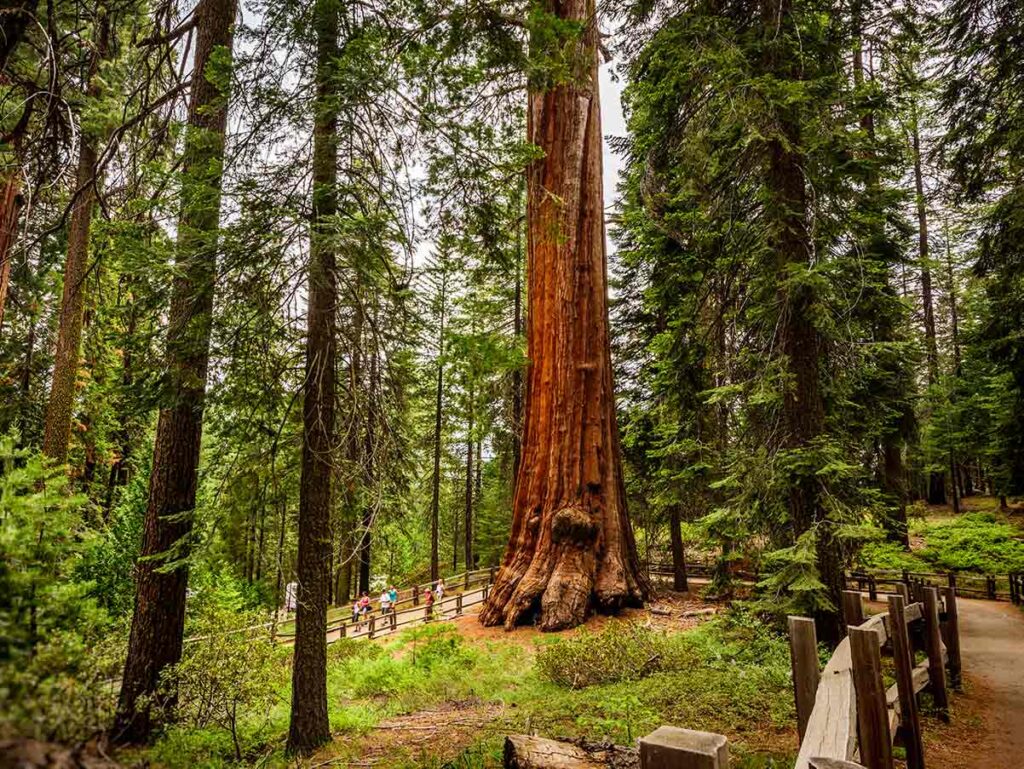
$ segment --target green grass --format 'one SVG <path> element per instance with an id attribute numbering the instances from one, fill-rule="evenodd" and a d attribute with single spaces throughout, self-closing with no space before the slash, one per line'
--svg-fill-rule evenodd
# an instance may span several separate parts
<path id="1" fill-rule="evenodd" d="M 441 623 L 409 629 L 384 645 L 346 639 L 329 647 L 328 690 L 330 726 L 338 737 L 330 755 L 356 759 L 365 736 L 383 719 L 433 708 L 448 700 L 503 704 L 504 719 L 485 730 L 448 765 L 468 769 L 499 766 L 503 735 L 528 729 L 550 736 L 576 736 L 629 744 L 663 723 L 728 733 L 739 769 L 761 769 L 791 765 L 794 723 L 787 643 L 748 614 L 733 613 L 728 619 L 717 619 L 685 633 L 663 635 L 655 631 L 623 632 L 626 626 L 613 622 L 602 632 L 523 643 L 520 639 L 466 642 L 453 625 Z M 605 660 L 630 651 L 621 636 L 643 638 L 645 654 L 653 643 L 666 660 L 638 680 L 631 676 L 575 689 L 555 682 L 537 666 L 538 655 L 558 655 L 584 638 L 591 644 L 610 644 L 617 634 L 619 646 Z M 233 748 L 227 734 L 209 729 L 170 729 L 146 755 L 157 767 L 224 767 L 232 765 Z M 286 766 L 282 748 L 287 731 L 290 694 L 286 685 L 269 714 L 244 723 L 246 765 Z M 433 758 L 420 759 L 397 754 L 376 765 L 386 769 L 431 768 Z"/>

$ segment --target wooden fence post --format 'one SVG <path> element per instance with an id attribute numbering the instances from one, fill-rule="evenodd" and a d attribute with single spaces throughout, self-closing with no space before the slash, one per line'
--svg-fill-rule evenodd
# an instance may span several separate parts
<path id="1" fill-rule="evenodd" d="M 845 623 L 849 626 L 856 626 L 861 625 L 864 621 L 864 615 L 860 591 L 843 590 L 842 595 L 842 613 Z"/>
<path id="2" fill-rule="evenodd" d="M 869 575 L 869 580 L 868 584 L 869 592 L 869 599 L 873 602 L 878 600 L 877 589 L 877 583 L 875 578 L 873 575 Z"/>
<path id="3" fill-rule="evenodd" d="M 892 643 L 893 657 L 896 675 L 900 709 L 900 723 L 899 727 L 906 750 L 908 769 L 924 769 L 924 755 L 919 716 L 913 680 L 913 669 L 914 665 L 905 615 L 905 603 L 902 596 L 890 596 L 888 600 L 889 634 Z"/>
<path id="4" fill-rule="evenodd" d="M 412 600 L 413 606 L 418 606 L 420 601 L 420 593 L 419 586 L 414 586 L 412 589 Z"/>
<path id="5" fill-rule="evenodd" d="M 890 735 L 885 688 L 882 678 L 881 656 L 876 630 L 853 627 L 849 629 L 849 637 L 859 730 L 860 760 L 867 769 L 893 769 L 892 742 Z"/>
<path id="6" fill-rule="evenodd" d="M 946 620 L 944 627 L 945 632 L 944 639 L 947 650 L 947 661 L 950 677 L 950 685 L 959 691 L 962 684 L 961 673 L 962 669 L 957 599 L 955 586 L 945 587 Z"/>
<path id="7" fill-rule="evenodd" d="M 948 697 L 946 689 L 945 667 L 942 658 L 942 647 L 938 608 L 938 593 L 936 588 L 930 587 L 924 590 L 924 608 L 923 615 L 925 627 L 925 648 L 928 658 L 930 687 L 937 710 L 944 721 L 948 721 Z"/>
<path id="8" fill-rule="evenodd" d="M 369 621 L 368 638 L 373 639 L 374 638 L 376 619 L 376 615 L 371 615 Z"/>
<path id="9" fill-rule="evenodd" d="M 994 576 L 990 575 L 987 578 L 987 590 L 989 599 L 996 600 L 997 598 L 996 580 Z"/>
<path id="10" fill-rule="evenodd" d="M 723 735 L 668 726 L 662 726 L 640 740 L 640 769 L 729 769 L 729 760 L 727 740 Z"/>
<path id="11" fill-rule="evenodd" d="M 789 615 L 788 620 L 791 667 L 797 716 L 799 741 L 803 741 L 807 724 L 813 710 L 820 675 L 815 623 L 813 619 Z"/>
<path id="12" fill-rule="evenodd" d="M 489 570 L 489 582 L 492 583 L 495 581 L 496 575 L 496 566 L 491 566 Z"/>
<path id="13" fill-rule="evenodd" d="M 456 615 L 462 615 L 463 611 L 463 595 L 460 593 L 456 595 Z"/>

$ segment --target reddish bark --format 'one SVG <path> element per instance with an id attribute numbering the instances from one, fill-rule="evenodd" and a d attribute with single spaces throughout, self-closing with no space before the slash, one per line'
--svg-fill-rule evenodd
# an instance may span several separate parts
<path id="1" fill-rule="evenodd" d="M 195 67 L 182 167 L 182 205 L 178 223 L 177 262 L 181 272 L 174 278 L 168 322 L 166 405 L 161 409 L 157 426 L 141 557 L 136 566 L 136 595 L 128 651 L 112 738 L 120 743 L 141 742 L 149 738 L 154 725 L 149 698 L 156 693 L 161 671 L 181 660 L 188 575 L 186 561 L 190 551 L 207 376 L 219 230 L 221 177 L 228 102 L 217 81 L 204 76 L 216 50 L 231 52 L 237 0 L 202 0 L 196 8 Z"/>
<path id="2" fill-rule="evenodd" d="M 516 482 L 511 539 L 493 589 L 480 617 L 483 624 L 512 626 L 537 616 L 541 629 L 554 630 L 581 624 L 592 609 L 608 611 L 642 603 L 649 591 L 639 565 L 626 507 L 616 421 L 608 330 L 607 289 L 602 180 L 602 141 L 597 72 L 597 30 L 594 0 L 570 0 L 545 5 L 564 19 L 585 22 L 577 74 L 572 81 L 529 94 L 528 137 L 545 152 L 528 170 L 527 195 L 528 320 L 527 331 L 529 366 L 521 461 Z"/>
<path id="3" fill-rule="evenodd" d="M 0 328 L 2 328 L 6 300 L 9 288 L 13 247 L 17 233 L 17 221 L 20 208 L 20 180 L 16 171 L 8 177 L 0 194 Z"/>

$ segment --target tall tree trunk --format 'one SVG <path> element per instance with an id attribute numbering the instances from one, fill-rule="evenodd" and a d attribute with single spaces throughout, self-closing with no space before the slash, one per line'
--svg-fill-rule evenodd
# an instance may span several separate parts
<path id="1" fill-rule="evenodd" d="M 911 128 L 911 146 L 913 154 L 916 208 L 918 223 L 919 264 L 921 273 L 922 307 L 925 331 L 927 370 L 929 387 L 938 382 L 938 354 L 931 269 L 927 205 L 923 179 L 922 156 L 917 104 L 913 105 Z M 929 473 L 927 501 L 931 504 L 941 505 L 946 503 L 944 472 L 932 469 Z"/>
<path id="2" fill-rule="evenodd" d="M 10 284 L 10 277 L 13 259 L 13 247 L 16 240 L 18 215 L 21 207 L 20 184 L 20 178 L 16 170 L 10 171 L 0 193 L 0 329 L 2 329 L 5 307 Z"/>
<path id="3" fill-rule="evenodd" d="M 938 355 L 931 273 L 927 207 L 923 177 L 921 143 L 919 130 L 917 106 L 915 102 L 913 109 L 911 127 L 911 141 L 914 165 L 915 195 L 918 224 L 918 236 L 919 258 L 921 274 L 922 304 L 925 332 L 928 381 L 930 385 L 938 381 Z"/>
<path id="4" fill-rule="evenodd" d="M 889 501 L 888 515 L 884 523 L 890 539 L 909 548 L 906 512 L 907 497 L 906 476 L 903 460 L 905 409 L 890 409 L 892 415 L 882 427 L 881 444 L 882 453 L 881 486 Z M 893 315 L 900 306 L 890 278 L 891 265 L 887 258 L 887 237 L 881 225 L 872 224 L 864 234 L 862 249 L 873 263 L 873 274 L 869 277 L 874 283 L 875 301 L 868 305 L 872 314 L 875 341 L 889 346 L 900 339 L 899 329 Z M 877 161 L 874 113 L 869 107 L 862 115 L 860 125 L 869 140 L 868 159 L 871 163 L 866 174 L 865 201 L 873 210 L 879 202 L 882 190 Z M 884 350 L 880 362 L 880 368 L 886 373 L 887 385 L 883 392 L 897 408 L 907 394 L 905 390 L 904 362 L 892 350 Z M 854 41 L 853 72 L 855 85 L 860 89 L 865 83 L 863 32 L 866 12 L 870 9 L 871 0 L 857 0 L 852 6 Z"/>
<path id="5" fill-rule="evenodd" d="M 556 630 L 580 624 L 594 607 L 604 612 L 642 603 L 648 592 L 627 513 L 615 409 L 608 325 L 607 286 L 602 179 L 602 141 L 597 69 L 598 28 L 594 0 L 548 1 L 543 8 L 565 20 L 585 24 L 573 77 L 567 83 L 528 93 L 528 140 L 541 148 L 544 156 L 529 166 L 527 190 L 528 311 L 527 330 L 529 367 L 522 453 L 515 493 L 511 539 L 495 584 L 480 616 L 483 624 L 513 626 L 537 616 L 542 630 Z"/>
<path id="6" fill-rule="evenodd" d="M 433 443 L 433 461 L 430 517 L 431 529 L 430 581 L 436 581 L 439 577 L 439 505 L 443 415 L 444 351 L 444 342 L 446 305 L 447 271 L 442 277 L 440 301 L 440 317 L 438 335 L 438 347 L 437 374 L 435 396 L 435 413 Z"/>
<path id="7" fill-rule="evenodd" d="M 338 209 L 337 191 L 338 101 L 332 63 L 338 52 L 339 5 L 337 0 L 315 0 L 313 21 L 316 35 L 317 70 L 314 109 L 312 198 L 313 202 L 310 242 L 309 292 L 303 414 L 304 434 L 298 524 L 298 590 L 290 726 L 286 748 L 289 753 L 305 755 L 331 739 L 327 702 L 326 627 L 331 575 L 331 486 L 333 466 L 335 379 L 335 316 L 337 301 L 336 258 L 330 228 Z"/>
<path id="8" fill-rule="evenodd" d="M 684 592 L 688 590 L 688 578 L 685 559 L 685 550 L 681 530 L 681 519 L 679 505 L 673 503 L 670 507 L 670 538 L 673 572 L 673 588 L 677 591 Z"/>
<path id="9" fill-rule="evenodd" d="M 138 701 L 155 693 L 161 671 L 181 658 L 188 570 L 185 561 L 190 551 L 209 352 L 218 241 L 221 186 L 228 94 L 219 89 L 220 78 L 206 78 L 207 68 L 217 51 L 220 65 L 230 60 L 237 0 L 203 0 L 196 8 L 195 64 L 182 169 L 181 207 L 176 257 L 179 270 L 173 282 L 167 334 L 166 405 L 159 411 L 142 550 L 136 569 L 136 594 L 127 659 L 112 737 L 121 743 L 147 740 L 154 725 L 150 703 Z"/>
<path id="10" fill-rule="evenodd" d="M 463 531 L 464 537 L 464 561 L 466 570 L 472 569 L 473 535 L 474 478 L 474 454 L 475 446 L 473 438 L 474 419 L 473 389 L 471 385 L 468 393 L 469 401 L 466 444 L 466 469 Z"/>
<path id="11" fill-rule="evenodd" d="M 786 358 L 792 382 L 785 390 L 783 402 L 784 437 L 782 447 L 790 451 L 807 450 L 825 431 L 825 414 L 819 367 L 824 351 L 824 342 L 813 321 L 815 296 L 807 281 L 794 280 L 789 276 L 793 266 L 808 267 L 812 252 L 807 220 L 807 202 L 802 166 L 800 126 L 792 107 L 779 107 L 777 118 L 782 136 L 769 140 L 769 214 L 771 218 L 778 277 L 778 302 L 782 315 L 779 326 L 782 351 Z M 843 628 L 839 611 L 843 581 L 841 555 L 833 523 L 829 520 L 820 498 L 819 480 L 814 472 L 807 472 L 791 481 L 789 508 L 795 535 L 800 536 L 812 529 L 815 533 L 817 570 L 832 608 L 819 610 L 816 616 L 819 638 L 834 647 L 842 637 Z M 767 72 L 783 79 L 799 79 L 794 69 L 796 58 L 789 39 L 795 34 L 789 0 L 762 0 Z"/>
<path id="12" fill-rule="evenodd" d="M 377 472 L 377 434 L 379 411 L 379 356 L 375 349 L 370 356 L 369 364 L 368 393 L 369 397 L 366 413 L 366 427 L 364 435 L 364 468 L 367 493 L 367 501 L 363 508 L 362 531 L 359 547 L 359 591 L 369 593 L 370 589 L 372 539 L 376 511 L 378 503 L 376 496 Z"/>
<path id="13" fill-rule="evenodd" d="M 75 187 L 75 199 L 71 214 L 63 282 L 63 292 L 50 391 L 45 420 L 43 452 L 58 463 L 66 463 L 69 447 L 76 381 L 78 372 L 85 304 L 90 229 L 99 183 L 97 164 L 97 148 L 99 137 L 84 129 L 81 133 Z M 97 75 L 101 61 L 108 56 L 110 36 L 110 13 L 102 6 L 97 6 L 95 50 L 91 59 L 86 96 L 94 99 L 101 93 Z"/>

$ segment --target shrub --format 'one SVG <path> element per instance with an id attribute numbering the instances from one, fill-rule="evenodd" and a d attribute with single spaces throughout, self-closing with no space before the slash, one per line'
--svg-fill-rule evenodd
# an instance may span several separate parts
<path id="1" fill-rule="evenodd" d="M 537 666 L 542 676 L 557 684 L 574 689 L 600 684 L 637 680 L 664 668 L 669 663 L 674 651 L 673 644 L 666 636 L 644 625 L 632 622 L 612 621 L 597 633 L 593 633 L 582 627 L 571 637 L 555 641 L 541 650 L 537 657 Z"/>
<path id="2" fill-rule="evenodd" d="M 228 632 L 239 627 L 258 624 L 263 616 L 258 614 L 240 614 L 224 609 L 211 609 L 195 622 L 200 640 L 187 645 L 181 662 L 163 672 L 161 687 L 161 701 L 170 704 L 168 716 L 183 728 L 195 730 L 220 729 L 230 737 L 235 758 L 241 760 L 243 753 L 241 726 L 244 720 L 254 733 L 253 741 L 269 720 L 270 712 L 278 698 L 278 692 L 285 684 L 287 667 L 281 663 L 288 653 L 262 632 Z"/>
<path id="3" fill-rule="evenodd" d="M 56 632 L 37 646 L 35 655 L 31 659 L 9 664 L 0 669 L 0 722 L 13 734 L 48 741 L 71 743 L 85 740 L 108 726 L 115 710 L 118 692 L 117 681 L 123 670 L 126 645 L 121 636 L 93 637 L 71 632 Z"/>

